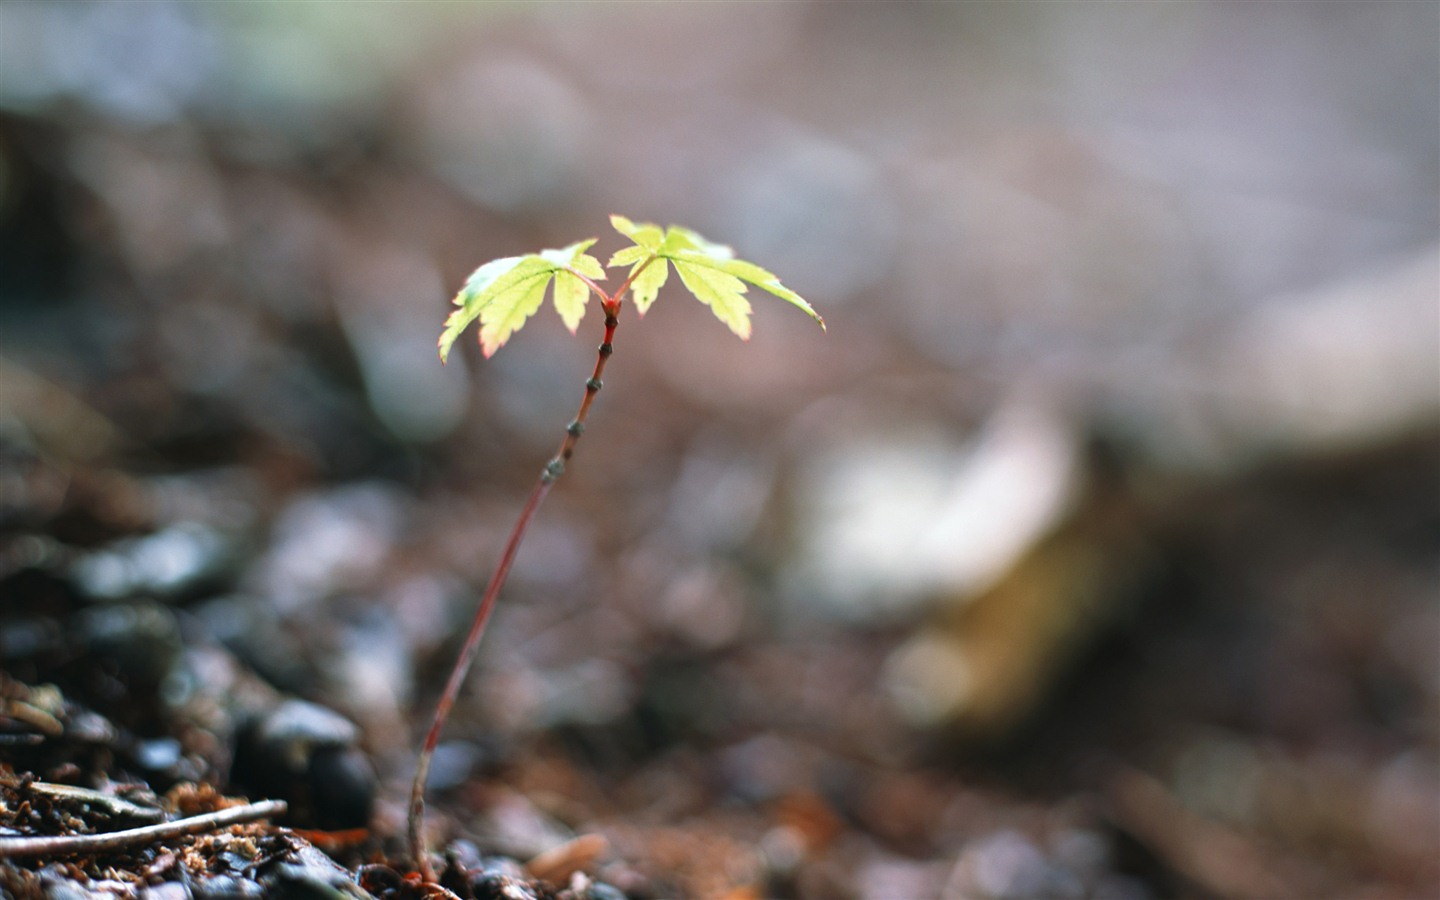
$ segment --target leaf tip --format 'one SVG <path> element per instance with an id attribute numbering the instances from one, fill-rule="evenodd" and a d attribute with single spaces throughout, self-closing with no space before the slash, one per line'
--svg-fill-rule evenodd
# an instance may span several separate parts
<path id="1" fill-rule="evenodd" d="M 477 342 L 479 343 L 483 357 L 487 359 L 491 358 L 498 349 L 503 346 L 503 342 L 497 342 L 491 337 L 486 335 L 483 330 L 477 337 Z"/>

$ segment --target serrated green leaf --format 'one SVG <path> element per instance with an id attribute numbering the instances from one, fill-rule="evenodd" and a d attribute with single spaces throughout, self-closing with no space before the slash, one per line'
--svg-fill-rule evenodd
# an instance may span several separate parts
<path id="1" fill-rule="evenodd" d="M 613 214 L 610 218 L 612 226 L 620 233 L 631 240 L 637 245 L 651 252 L 658 250 L 665 236 L 664 231 L 657 225 L 650 223 L 637 224 L 623 216 Z"/>
<path id="2" fill-rule="evenodd" d="M 488 358 L 507 342 L 542 305 L 549 282 L 556 270 L 547 266 L 531 274 L 514 280 L 512 284 L 493 298 L 481 311 L 480 318 L 481 325 L 480 340 L 483 355 Z"/>
<path id="3" fill-rule="evenodd" d="M 815 320 L 824 331 L 825 325 L 823 318 L 797 293 L 781 284 L 778 278 L 767 270 L 746 261 L 732 259 L 724 262 L 719 268 L 756 286 L 800 308 Z"/>
<path id="4" fill-rule="evenodd" d="M 507 274 L 526 258 L 518 256 L 498 259 L 481 266 L 472 273 L 452 302 L 459 307 L 447 317 L 444 329 L 438 341 L 438 348 L 442 362 L 446 361 L 456 339 L 480 314 L 482 309 L 492 298 L 489 290 L 499 278 Z"/>
<path id="5" fill-rule="evenodd" d="M 665 258 L 656 257 L 645 266 L 634 279 L 631 286 L 632 295 L 638 313 L 643 316 L 656 299 L 658 292 L 668 279 L 670 265 Z"/>
<path id="6" fill-rule="evenodd" d="M 604 280 L 607 275 L 605 268 L 596 257 L 582 253 L 577 254 L 570 267 L 581 274 L 595 280 Z"/>
<path id="7" fill-rule="evenodd" d="M 824 328 L 825 322 L 802 297 L 780 283 L 772 273 L 754 264 L 735 258 L 732 250 L 683 227 L 634 222 L 623 216 L 613 215 L 610 224 L 634 244 L 611 255 L 608 266 L 630 265 L 632 297 L 642 316 L 655 301 L 673 266 L 689 291 L 742 339 L 751 332 L 747 285 L 753 285 L 802 309 Z M 545 293 L 553 279 L 553 303 L 565 324 L 573 333 L 583 317 L 593 281 L 605 278 L 605 267 L 587 252 L 597 240 L 590 239 L 558 249 L 492 261 L 474 271 L 454 301 L 458 308 L 447 317 L 437 345 L 443 362 L 464 329 L 478 319 L 481 325 L 480 343 L 487 358 L 505 344 L 543 304 Z"/>
<path id="8" fill-rule="evenodd" d="M 751 332 L 750 320 L 751 306 L 744 296 L 745 285 L 739 278 L 710 265 L 702 265 L 691 259 L 671 258 L 671 262 L 685 285 L 698 300 L 710 307 L 713 313 L 743 340 L 748 340 Z"/>
<path id="9" fill-rule="evenodd" d="M 585 252 L 598 240 L 591 238 L 559 249 L 543 250 L 536 255 L 560 268 L 569 268 L 594 279 L 605 279 L 605 270 L 598 260 Z"/>
<path id="10" fill-rule="evenodd" d="M 483 293 L 487 287 L 501 277 L 507 274 L 525 260 L 525 256 L 516 256 L 497 259 L 479 267 L 468 277 L 462 292 L 462 296 L 468 295 L 477 296 Z M 463 301 L 458 296 L 455 301 L 458 306 Z"/>
<path id="11" fill-rule="evenodd" d="M 663 229 L 651 223 L 637 223 L 619 215 L 611 217 L 612 225 L 636 244 L 612 255 L 609 265 L 636 265 L 652 253 L 674 265 L 688 288 L 737 334 L 748 335 L 750 305 L 744 298 L 747 282 L 798 307 L 824 328 L 825 322 L 800 295 L 783 285 L 774 274 L 759 266 L 736 258 L 731 247 L 713 242 L 691 229 L 675 225 Z M 668 273 L 668 265 L 654 275 L 649 268 L 632 285 L 637 308 L 642 312 L 652 304 Z M 716 273 L 740 280 L 738 285 L 725 278 L 715 277 Z M 693 284 L 702 285 L 697 291 Z"/>
<path id="12" fill-rule="evenodd" d="M 555 276 L 553 291 L 554 305 L 567 328 L 572 334 L 576 332 L 579 323 L 584 316 L 586 303 L 591 289 L 579 278 L 567 271 L 560 271 Z"/>
<path id="13" fill-rule="evenodd" d="M 759 266 L 742 260 L 734 259 L 724 259 L 716 262 L 717 267 L 745 281 L 756 284 L 773 281 L 778 282 L 776 276 Z"/>
<path id="14" fill-rule="evenodd" d="M 710 241 L 691 229 L 680 226 L 672 225 L 667 228 L 662 245 L 662 251 L 665 255 L 692 252 L 718 261 L 732 259 L 734 255 L 731 247 Z"/>
<path id="15" fill-rule="evenodd" d="M 573 331 L 583 315 L 590 288 L 576 273 L 592 279 L 604 279 L 605 272 L 599 261 L 585 252 L 596 240 L 590 239 L 565 247 L 517 257 L 507 257 L 487 263 L 472 274 L 454 301 L 459 308 L 448 317 L 438 343 L 441 360 L 446 360 L 459 334 L 478 318 L 481 324 L 480 341 L 484 355 L 488 357 L 507 341 L 542 304 L 547 286 L 556 278 L 555 304 L 567 326 Z"/>
<path id="16" fill-rule="evenodd" d="M 590 294 L 590 287 L 574 273 L 578 273 L 595 280 L 603 280 L 605 276 L 604 268 L 597 259 L 585 252 L 595 243 L 597 239 L 589 239 L 558 250 L 544 250 L 539 255 L 548 261 L 562 267 L 556 271 L 553 292 L 554 305 L 569 331 L 574 334 L 585 312 L 586 303 Z"/>
<path id="17" fill-rule="evenodd" d="M 450 313 L 446 320 L 437 345 L 442 364 L 448 361 L 448 356 L 455 342 L 463 331 L 473 320 L 473 316 L 467 316 L 465 309 L 456 309 Z"/>
<path id="18" fill-rule="evenodd" d="M 677 251 L 676 258 L 682 258 L 694 265 L 715 268 L 741 279 L 791 303 L 806 312 L 824 329 L 825 325 L 823 318 L 797 293 L 783 285 L 775 275 L 762 267 L 746 261 L 733 258 L 733 254 L 729 247 L 713 243 L 687 229 L 678 229 L 682 233 L 677 244 L 684 243 L 694 248 Z"/>
<path id="19" fill-rule="evenodd" d="M 636 264 L 651 254 L 645 248 L 638 245 L 632 245 L 614 253 L 607 263 L 607 267 L 611 267 Z"/>

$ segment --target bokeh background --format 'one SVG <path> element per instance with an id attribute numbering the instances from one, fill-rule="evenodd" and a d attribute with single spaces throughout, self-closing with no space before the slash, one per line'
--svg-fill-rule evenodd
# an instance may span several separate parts
<path id="1" fill-rule="evenodd" d="M 0 617 L 4 667 L 39 677 L 36 622 L 94 622 L 94 608 L 126 610 L 156 688 L 153 772 L 224 773 L 224 749 L 185 716 L 204 689 L 191 648 L 218 645 L 279 692 L 324 704 L 356 722 L 381 780 L 374 832 L 397 834 L 419 730 L 514 516 L 580 398 L 601 328 L 594 310 L 573 338 L 547 309 L 491 361 L 469 340 L 443 369 L 433 347 L 451 296 L 480 262 L 598 235 L 601 258 L 621 246 L 605 216 L 683 223 L 777 273 L 825 314 L 829 334 L 764 294 L 744 345 L 673 284 L 643 321 L 629 314 L 577 459 L 534 525 L 434 769 L 435 831 L 524 860 L 581 832 L 608 839 L 594 874 L 634 896 L 861 898 L 1269 896 L 1421 897 L 1440 888 L 1440 43 L 1435 3 L 6 3 L 0 6 Z"/>

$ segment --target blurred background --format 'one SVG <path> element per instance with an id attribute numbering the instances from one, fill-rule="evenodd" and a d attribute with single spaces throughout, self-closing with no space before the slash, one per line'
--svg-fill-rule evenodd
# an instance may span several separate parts
<path id="1" fill-rule="evenodd" d="M 548 309 L 488 362 L 469 337 L 444 369 L 433 350 L 450 298 L 479 263 L 598 235 L 601 259 L 620 247 L 606 214 L 689 226 L 775 272 L 827 317 L 828 334 L 768 295 L 757 296 L 754 339 L 741 344 L 674 283 L 644 320 L 625 315 L 585 441 L 533 527 L 436 762 L 431 793 L 436 831 L 522 860 L 584 832 L 610 842 L 595 874 L 635 897 L 1418 897 L 1437 891 L 1440 807 L 1440 6 L 1430 3 L 943 4 L 711 3 L 8 3 L 0 14 L 0 658 L 12 677 L 58 682 L 143 739 L 127 771 L 150 780 L 229 779 L 230 684 L 196 661 L 222 651 L 268 692 L 312 701 L 352 719 L 378 778 L 375 833 L 397 834 L 419 734 L 511 522 L 580 399 L 602 326 L 594 309 L 573 338 Z M 98 658 L 110 695 L 74 667 Z"/>

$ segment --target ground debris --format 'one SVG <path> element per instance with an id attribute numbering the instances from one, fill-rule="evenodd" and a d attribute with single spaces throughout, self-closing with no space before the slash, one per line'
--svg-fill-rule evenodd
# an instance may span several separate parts
<path id="1" fill-rule="evenodd" d="M 779 5 L 760 45 L 746 4 L 714 4 L 702 18 L 707 53 L 690 40 L 649 40 L 620 75 L 669 72 L 692 116 L 634 115 L 632 91 L 577 77 L 575 29 L 542 14 L 454 20 L 400 83 L 336 78 L 336 63 L 401 77 L 393 56 L 334 52 L 332 23 L 210 16 L 221 4 L 0 4 L 6 35 L 47 65 L 20 66 L 0 123 L 0 680 L 0 761 L 9 767 L 0 838 L 107 834 L 182 819 L 283 799 L 287 815 L 80 857 L 0 861 L 0 898 L 119 896 L 158 900 L 292 896 L 546 900 L 970 897 L 1440 897 L 1440 480 L 1434 333 L 1433 84 L 1374 94 L 1435 44 L 1404 15 L 1353 36 L 1346 16 L 1231 15 L 1194 6 L 1135 28 L 1076 27 L 1066 3 L 1034 18 L 930 9 L 856 20 L 851 4 Z M 637 208 L 665 209 L 702 168 L 718 176 L 684 208 L 805 281 L 834 314 L 824 342 L 764 329 L 752 347 L 708 337 L 678 307 L 626 334 L 624 373 L 575 469 L 535 523 L 431 772 L 427 823 L 442 882 L 422 884 L 400 836 L 418 735 L 521 500 L 576 390 L 560 330 L 478 370 L 478 347 L 439 368 L 432 343 L 449 295 L 483 250 L 551 245 L 622 186 Z M 680 4 L 607 11 L 600 36 L 682 34 Z M 594 137 L 616 179 L 597 193 L 575 177 L 575 135 Z M 1038 80 L 1003 50 L 1011 39 L 1039 40 L 1062 65 Z M 401 25 L 428 19 L 420 4 L 334 4 Z M 1242 77 L 1141 79 L 1159 59 Z M 630 153 L 620 130 L 658 125 L 662 154 Z M 708 109 L 752 121 L 720 141 Z M 853 102 L 857 87 L 893 92 L 902 104 Z M 281 51 L 281 70 L 230 52 Z M 255 92 L 215 77 L 238 63 Z M 377 48 L 406 28 L 362 28 Z M 1139 68 L 1096 72 L 1118 52 Z"/>
<path id="2" fill-rule="evenodd" d="M 310 896 L 396 900 L 618 900 L 624 894 L 583 874 L 606 847 L 602 837 L 583 836 L 531 862 L 543 870 L 533 875 L 508 856 L 482 858 L 471 844 L 453 844 L 439 883 L 425 884 L 415 872 L 376 861 L 348 868 L 321 849 L 323 845 L 351 858 L 366 847 L 374 860 L 377 845 L 365 828 L 334 832 L 302 832 L 273 823 L 287 813 L 284 801 L 252 801 L 225 793 L 207 782 L 181 781 L 159 796 L 143 782 L 115 780 L 113 751 L 70 756 L 54 772 L 94 787 L 41 780 L 21 763 L 66 750 L 77 728 L 95 749 L 109 749 L 125 732 L 96 713 L 72 701 L 53 685 L 29 685 L 0 672 L 0 725 L 7 740 L 0 742 L 0 895 L 9 900 L 53 900 L 58 897 L 223 898 Z"/>

